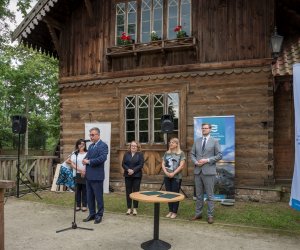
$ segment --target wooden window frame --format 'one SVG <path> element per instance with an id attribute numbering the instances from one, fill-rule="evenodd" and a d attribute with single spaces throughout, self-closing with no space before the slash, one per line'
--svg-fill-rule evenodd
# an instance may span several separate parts
<path id="1" fill-rule="evenodd" d="M 130 96 L 139 95 L 149 95 L 151 96 L 155 94 L 168 93 L 178 93 L 179 108 L 178 129 L 178 137 L 180 140 L 183 147 L 187 146 L 186 145 L 186 102 L 187 88 L 187 84 L 177 83 L 172 84 L 172 87 L 167 87 L 165 82 L 162 86 L 163 91 L 157 92 L 157 86 L 148 87 L 143 90 L 139 87 L 144 87 L 144 85 L 131 87 L 125 86 L 119 86 L 120 100 L 120 148 L 124 148 L 128 144 L 126 141 L 126 125 L 125 127 L 126 118 L 125 107 L 126 109 L 125 101 L 126 97 Z M 163 145 L 164 146 L 167 142 L 167 137 L 168 136 L 164 135 L 164 142 L 160 143 L 154 143 L 151 139 L 149 143 L 143 143 L 148 147 Z M 153 127 L 154 128 L 152 116 L 148 118 L 151 124 L 150 133 L 151 133 L 150 137 L 152 138 L 154 135 Z M 139 92 L 136 92 L 135 88 L 139 88 Z M 152 107 L 153 103 L 149 106 Z M 152 103 L 152 98 L 150 98 L 150 99 Z"/>
<path id="2" fill-rule="evenodd" d="M 139 11 L 138 4 L 138 0 L 128 0 L 124 1 L 119 1 L 115 3 L 115 7 L 114 16 L 115 22 L 114 26 L 115 32 L 114 31 L 115 36 L 114 38 L 116 46 L 118 43 L 118 38 L 119 38 L 121 34 L 118 34 L 117 25 L 117 16 L 116 18 L 117 6 L 118 4 L 123 3 L 125 4 L 125 10 L 124 27 L 124 31 L 122 31 L 126 33 L 126 35 L 132 35 L 128 33 L 128 13 L 129 15 L 128 8 L 128 4 L 131 2 L 135 2 L 136 4 L 136 13 L 135 26 L 136 24 L 135 31 L 135 40 L 139 39 L 138 36 L 138 22 L 139 18 L 138 15 Z"/>
<path id="3" fill-rule="evenodd" d="M 168 8 L 169 0 L 164 0 L 163 3 L 163 10 L 162 31 L 162 39 L 165 40 L 169 39 L 168 35 L 169 33 L 169 29 L 170 29 L 174 30 L 175 27 L 169 27 L 168 18 L 168 12 L 169 12 Z M 142 20 L 141 11 L 142 0 L 135 0 L 137 5 L 136 24 L 135 43 L 140 43 L 142 34 L 141 31 L 141 24 Z M 117 45 L 117 39 L 119 35 L 118 33 L 117 35 L 116 21 L 117 23 L 116 14 L 116 5 L 120 3 L 125 3 L 127 6 L 128 2 L 130 2 L 133 0 L 115 0 L 115 8 L 113 13 L 114 27 L 114 36 L 112 40 L 113 40 L 115 45 Z M 178 0 L 178 23 L 177 25 L 181 24 L 181 1 L 184 1 L 182 0 Z M 189 36 L 192 36 L 192 12 L 191 10 L 190 13 L 190 30 L 186 31 Z M 150 16 L 151 28 L 153 28 L 153 5 L 152 7 L 151 14 Z M 125 31 L 127 35 L 127 28 L 128 24 L 126 16 L 125 23 Z M 190 9 L 192 10 L 192 7 L 193 1 L 191 0 L 191 4 Z M 151 33 L 152 29 L 150 32 Z"/>

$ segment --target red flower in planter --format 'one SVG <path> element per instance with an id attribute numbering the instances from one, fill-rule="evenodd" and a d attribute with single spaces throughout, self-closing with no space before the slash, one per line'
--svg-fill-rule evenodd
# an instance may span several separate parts
<path id="1" fill-rule="evenodd" d="M 175 27 L 174 32 L 178 32 L 181 31 L 182 27 L 183 26 L 179 25 Z"/>
<path id="2" fill-rule="evenodd" d="M 182 30 L 182 26 L 181 25 L 177 25 L 174 29 L 174 32 L 178 33 L 176 35 L 177 38 L 182 38 L 187 37 L 187 36 L 186 32 Z"/>
<path id="3" fill-rule="evenodd" d="M 127 45 L 132 44 L 132 40 L 130 35 L 126 35 L 125 31 L 124 33 L 123 31 L 122 33 L 118 40 L 119 40 L 118 43 L 118 44 L 123 45 Z"/>

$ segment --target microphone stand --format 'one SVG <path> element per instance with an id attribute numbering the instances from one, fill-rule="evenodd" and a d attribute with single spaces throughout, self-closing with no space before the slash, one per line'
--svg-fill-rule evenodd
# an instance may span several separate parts
<path id="1" fill-rule="evenodd" d="M 86 228 L 77 226 L 76 221 L 76 204 L 77 186 L 77 161 L 79 150 L 79 149 L 77 150 L 71 154 L 71 157 L 74 153 L 76 157 L 75 166 L 75 174 L 76 172 L 75 178 L 75 182 L 74 199 L 73 217 L 73 221 L 71 227 L 66 228 L 59 230 L 56 231 L 56 233 L 58 233 L 72 229 L 79 229 L 88 230 L 92 231 L 94 229 L 90 228 Z"/>

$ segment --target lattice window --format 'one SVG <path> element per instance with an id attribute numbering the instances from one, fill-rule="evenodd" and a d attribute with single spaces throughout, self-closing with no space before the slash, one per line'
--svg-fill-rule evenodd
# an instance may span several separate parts
<path id="1" fill-rule="evenodd" d="M 163 142 L 164 140 L 163 134 L 161 132 L 161 118 L 164 113 L 164 95 L 160 94 L 161 95 L 154 95 L 153 99 L 154 99 L 153 111 L 154 115 L 153 123 L 154 131 L 154 141 L 157 142 Z"/>
<path id="2" fill-rule="evenodd" d="M 169 0 L 168 3 L 168 39 L 172 39 L 176 38 L 176 33 L 174 32 L 174 28 L 179 25 L 183 26 L 182 27 L 182 31 L 183 29 L 187 34 L 189 37 L 191 34 L 191 0 Z"/>
<path id="3" fill-rule="evenodd" d="M 137 6 L 136 1 L 132 1 L 128 3 L 128 7 L 127 18 L 128 21 L 127 30 L 128 35 L 130 35 L 132 40 L 134 41 L 136 40 L 136 36 L 137 20 Z"/>
<path id="4" fill-rule="evenodd" d="M 135 1 L 130 1 L 118 2 L 116 5 L 116 20 L 115 43 L 118 44 L 118 39 L 122 34 L 124 32 L 132 38 L 133 42 L 138 43 L 146 43 L 151 41 L 151 32 L 155 31 L 160 39 L 176 39 L 176 32 L 173 31 L 177 25 L 181 25 L 183 30 L 186 32 L 187 36 L 191 36 L 191 0 L 137 0 Z M 165 29 L 163 23 L 167 24 Z M 139 4 L 140 9 L 137 8 Z M 139 29 L 137 28 L 139 23 Z M 139 33 L 137 34 L 138 29 Z"/>
<path id="5" fill-rule="evenodd" d="M 130 142 L 134 140 L 135 140 L 135 130 L 136 110 L 136 97 L 134 96 L 128 96 L 130 97 L 126 97 L 126 105 L 125 103 L 126 111 L 125 127 L 126 133 L 126 141 Z"/>
<path id="6" fill-rule="evenodd" d="M 138 136 L 140 144 L 141 143 L 148 143 L 149 141 L 149 97 L 147 96 L 139 96 L 138 99 L 138 123 L 138 132 L 139 136 Z"/>
<path id="7" fill-rule="evenodd" d="M 151 39 L 151 32 L 154 31 L 157 33 L 158 37 L 162 37 L 163 33 L 162 31 L 163 23 L 163 0 L 142 0 L 141 15 L 141 42 L 149 42 Z"/>
<path id="8" fill-rule="evenodd" d="M 117 3 L 116 6 L 116 28 L 115 39 L 115 43 L 118 44 L 118 37 L 119 39 L 124 31 L 126 33 L 126 35 L 130 35 L 132 40 L 134 41 L 136 40 L 137 24 L 137 5 L 136 1 L 130 1 L 126 3 Z"/>
<path id="9" fill-rule="evenodd" d="M 136 140 L 144 144 L 161 144 L 166 142 L 166 137 L 161 131 L 161 119 L 162 115 L 167 114 L 172 114 L 174 122 L 174 130 L 171 136 L 178 137 L 178 132 L 179 126 L 178 122 L 179 118 L 179 93 L 165 93 L 163 94 L 142 95 L 128 96 L 125 99 L 125 131 L 126 137 L 125 139 L 126 143 Z"/>

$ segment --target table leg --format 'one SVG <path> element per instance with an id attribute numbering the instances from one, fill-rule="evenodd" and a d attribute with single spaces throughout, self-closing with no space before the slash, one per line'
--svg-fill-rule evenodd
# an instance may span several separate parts
<path id="1" fill-rule="evenodd" d="M 4 249 L 4 193 L 5 189 L 4 188 L 0 188 L 0 249 Z"/>
<path id="2" fill-rule="evenodd" d="M 159 238 L 159 224 L 160 208 L 160 203 L 155 203 L 154 206 L 154 236 L 154 240 L 158 240 Z"/>
<path id="3" fill-rule="evenodd" d="M 153 240 L 150 240 L 141 244 L 142 249 L 151 250 L 166 250 L 171 248 L 171 245 L 165 241 L 159 240 L 159 223 L 160 207 L 160 203 L 154 203 L 154 235 Z"/>

